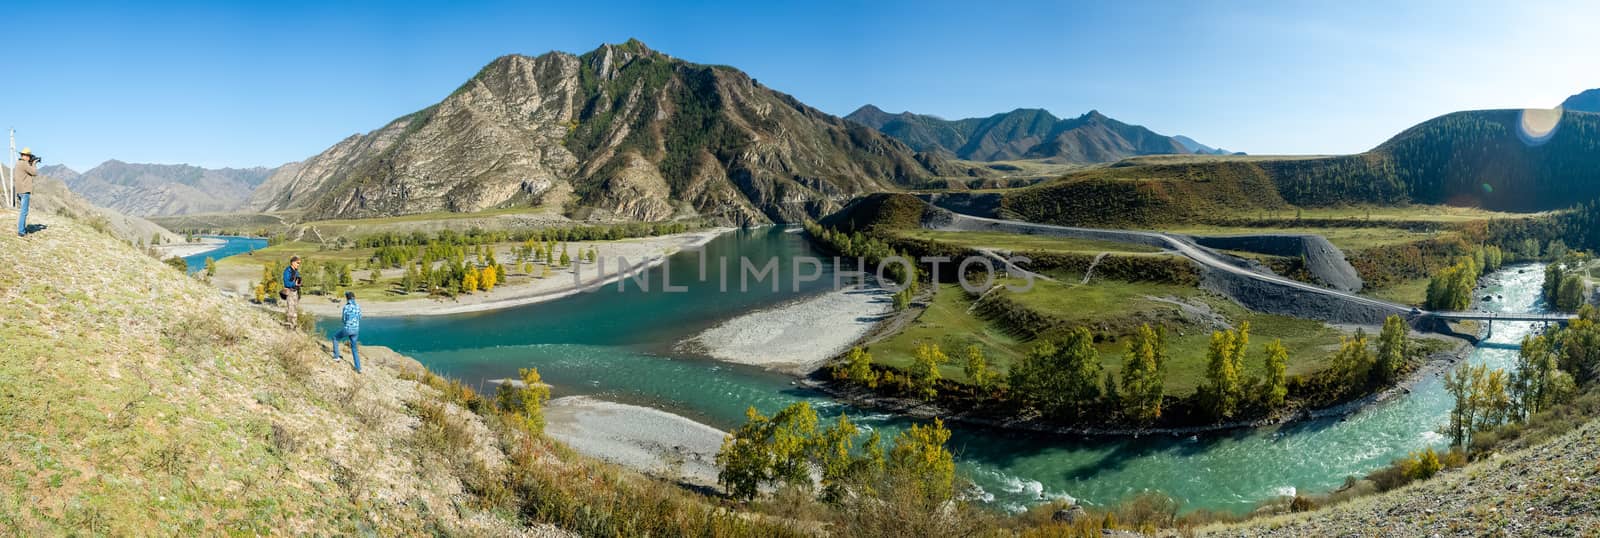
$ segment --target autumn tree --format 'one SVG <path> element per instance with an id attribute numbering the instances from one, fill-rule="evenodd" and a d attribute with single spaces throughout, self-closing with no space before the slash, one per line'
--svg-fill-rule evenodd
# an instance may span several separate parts
<path id="1" fill-rule="evenodd" d="M 1276 339 L 1265 346 L 1265 365 L 1266 376 L 1262 384 L 1262 394 L 1263 404 L 1269 409 L 1274 409 L 1280 407 L 1284 404 L 1287 394 L 1287 385 L 1286 372 L 1288 357 L 1288 351 L 1281 341 Z"/>
<path id="2" fill-rule="evenodd" d="M 1215 419 L 1231 418 L 1236 410 L 1242 391 L 1244 351 L 1248 343 L 1249 324 L 1245 322 L 1238 331 L 1228 330 L 1213 332 L 1208 351 L 1208 364 L 1206 374 L 1206 381 L 1200 388 L 1200 396 L 1205 407 Z"/>
<path id="3" fill-rule="evenodd" d="M 878 383 L 878 374 L 871 368 L 872 356 L 860 347 L 853 347 L 842 364 L 835 368 L 835 378 L 852 381 L 869 388 L 876 388 Z"/>
<path id="4" fill-rule="evenodd" d="M 908 370 L 912 391 L 919 397 L 926 400 L 934 398 L 937 394 L 937 385 L 942 377 L 940 366 L 950 361 L 948 357 L 936 344 L 921 342 L 914 352 L 913 360 Z"/>
<path id="5" fill-rule="evenodd" d="M 859 465 L 851 453 L 856 437 L 861 432 L 844 414 L 840 414 L 836 422 L 811 441 L 811 458 L 815 463 L 820 475 L 821 497 L 824 502 L 836 502 L 846 496 L 848 484 L 855 480 Z"/>
<path id="6" fill-rule="evenodd" d="M 1341 348 L 1333 357 L 1331 367 L 1334 374 L 1351 390 L 1359 390 L 1368 386 L 1376 360 L 1375 356 L 1368 348 L 1368 338 L 1360 328 L 1354 337 L 1341 337 Z"/>
<path id="7" fill-rule="evenodd" d="M 543 414 L 544 403 L 550 398 L 550 387 L 542 382 L 542 378 L 536 367 L 519 369 L 519 383 L 507 382 L 498 386 L 495 400 L 498 408 L 513 415 L 527 431 L 536 434 L 542 433 L 545 425 Z"/>
<path id="8" fill-rule="evenodd" d="M 810 455 L 818 420 L 816 413 L 809 403 L 799 402 L 785 408 L 769 419 L 752 407 L 747 409 L 747 423 L 726 436 L 715 461 L 720 468 L 719 482 L 732 496 L 749 499 L 757 495 L 762 484 L 788 484 L 807 488 L 811 486 L 810 467 Z"/>
<path id="9" fill-rule="evenodd" d="M 974 387 L 986 394 L 993 389 L 998 380 L 999 375 L 991 369 L 980 347 L 975 344 L 969 344 L 965 349 L 963 355 L 963 371 Z"/>
<path id="10" fill-rule="evenodd" d="M 1146 423 L 1153 422 L 1161 417 L 1166 357 L 1164 331 L 1145 324 L 1136 331 L 1129 342 L 1122 369 L 1120 397 L 1123 413 L 1133 421 Z"/>
<path id="11" fill-rule="evenodd" d="M 482 269 L 479 273 L 478 278 L 478 289 L 486 292 L 490 292 L 498 282 L 498 270 L 492 265 Z"/>
<path id="12" fill-rule="evenodd" d="M 954 497 L 954 484 L 955 466 L 952 453 L 944 446 L 952 434 L 937 417 L 932 424 L 920 424 L 899 432 L 888 458 L 888 469 L 890 473 L 905 478 L 923 497 L 943 501 Z"/>
<path id="13" fill-rule="evenodd" d="M 469 266 L 462 277 L 459 289 L 461 293 L 470 293 L 478 289 L 478 272 L 477 267 Z"/>

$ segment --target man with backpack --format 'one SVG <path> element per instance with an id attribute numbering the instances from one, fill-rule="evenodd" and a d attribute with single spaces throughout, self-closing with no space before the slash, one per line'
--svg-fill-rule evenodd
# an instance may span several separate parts
<path id="1" fill-rule="evenodd" d="M 292 256 L 282 275 L 282 288 L 280 296 L 285 305 L 286 318 L 288 325 L 292 328 L 297 326 L 297 318 L 298 302 L 300 297 L 301 277 L 299 269 L 301 265 L 300 257 Z"/>

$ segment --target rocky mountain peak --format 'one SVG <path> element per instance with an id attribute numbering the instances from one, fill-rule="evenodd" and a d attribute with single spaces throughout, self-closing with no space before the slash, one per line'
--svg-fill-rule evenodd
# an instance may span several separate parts
<path id="1" fill-rule="evenodd" d="M 651 49 L 642 42 L 636 39 L 631 38 L 622 44 L 603 44 L 596 49 L 581 56 L 585 64 L 600 76 L 604 80 L 612 80 L 620 73 L 621 69 L 637 58 L 657 56 L 665 56 Z"/>
<path id="2" fill-rule="evenodd" d="M 304 209 L 308 218 L 378 217 L 437 211 L 470 212 L 499 207 L 557 207 L 577 218 L 600 220 L 657 220 L 698 216 L 735 224 L 796 221 L 826 213 L 856 194 L 928 181 L 949 165 L 931 155 L 919 160 L 911 148 L 875 131 L 829 116 L 788 96 L 759 85 L 735 68 L 690 63 L 653 50 L 636 40 L 603 45 L 580 56 L 556 51 L 536 57 L 513 55 L 498 57 L 440 103 L 397 119 L 378 130 L 339 143 L 295 167 L 285 167 L 252 195 L 249 204 L 256 210 Z"/>

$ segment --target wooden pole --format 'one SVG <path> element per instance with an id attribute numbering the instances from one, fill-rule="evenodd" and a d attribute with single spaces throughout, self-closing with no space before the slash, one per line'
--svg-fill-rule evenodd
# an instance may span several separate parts
<path id="1" fill-rule="evenodd" d="M 10 150 L 8 154 L 8 161 L 10 165 L 9 171 L 0 183 L 4 186 L 5 207 L 13 207 L 16 202 L 16 195 L 13 191 L 14 187 L 15 163 L 17 159 L 14 128 L 9 130 L 10 136 Z M 0 165 L 0 171 L 5 171 L 4 167 Z"/>

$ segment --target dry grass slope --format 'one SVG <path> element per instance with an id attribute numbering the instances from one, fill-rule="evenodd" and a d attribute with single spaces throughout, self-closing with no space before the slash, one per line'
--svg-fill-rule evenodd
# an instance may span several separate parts
<path id="1" fill-rule="evenodd" d="M 1203 529 L 1207 535 L 1231 536 L 1600 536 L 1600 440 L 1600 419 L 1588 423 L 1546 443 L 1491 458 L 1385 494 L 1360 499 L 1320 511 L 1263 518 L 1240 524 Z"/>

